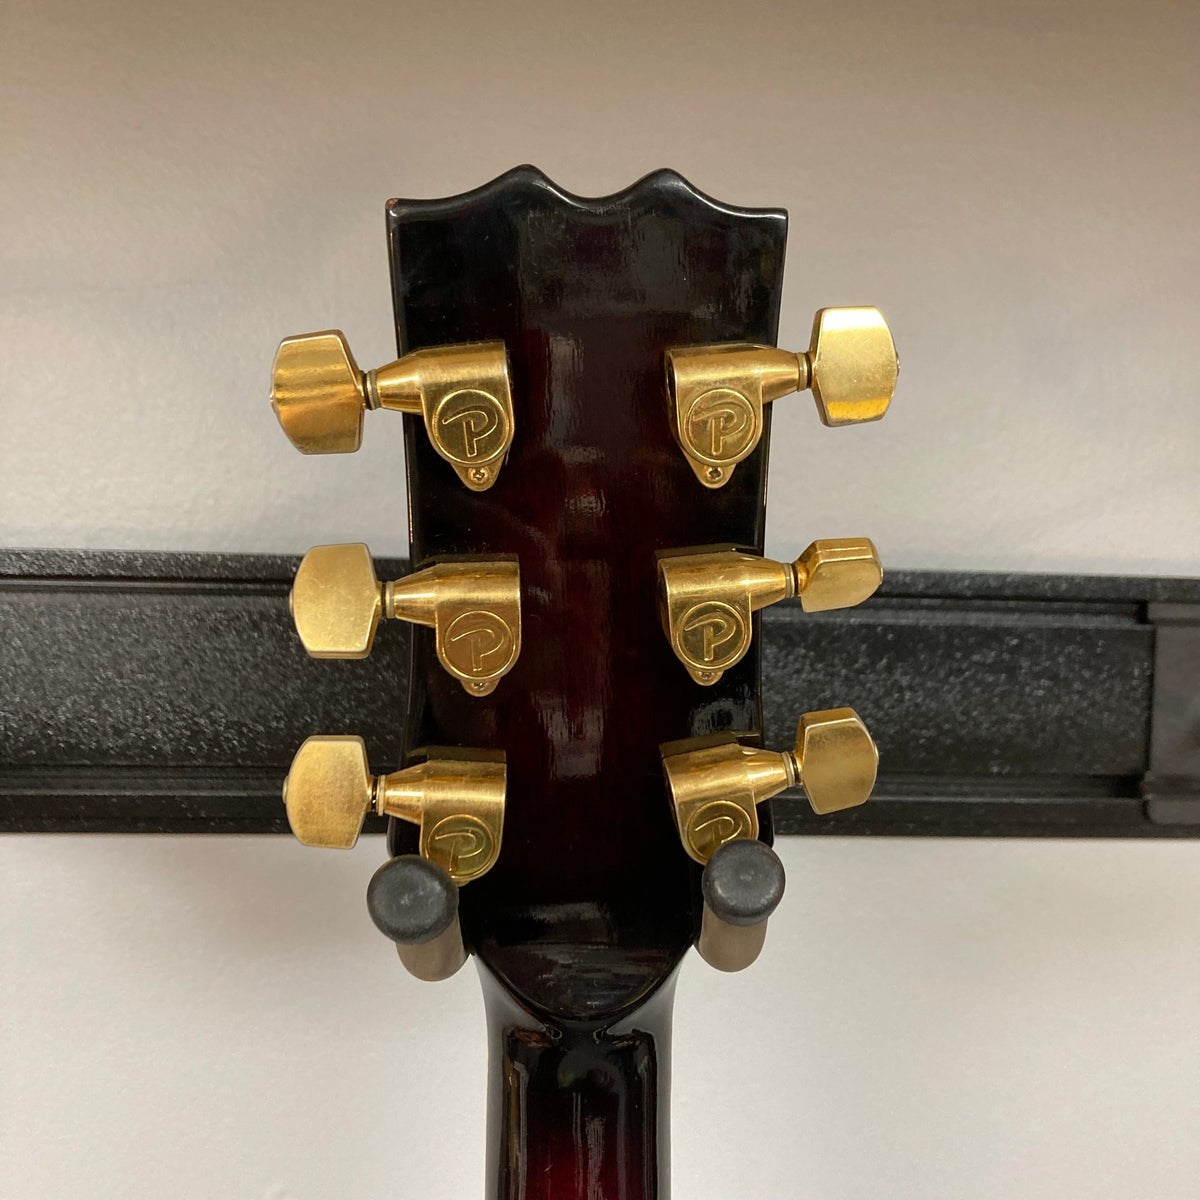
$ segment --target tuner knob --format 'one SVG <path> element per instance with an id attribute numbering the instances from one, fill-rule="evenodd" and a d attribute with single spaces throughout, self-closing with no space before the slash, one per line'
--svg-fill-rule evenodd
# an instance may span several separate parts
<path id="1" fill-rule="evenodd" d="M 816 313 L 809 351 L 792 352 L 758 344 L 738 343 L 675 348 L 666 352 L 668 396 L 673 434 L 700 482 L 710 489 L 726 485 L 736 465 L 754 450 L 762 434 L 764 404 L 795 391 L 811 388 L 823 424 L 837 426 L 878 420 L 888 411 L 898 377 L 899 363 L 890 330 L 877 308 L 825 308 Z"/>
<path id="2" fill-rule="evenodd" d="M 503 755 L 471 750 L 430 751 L 427 761 L 377 778 L 369 773 L 364 740 L 351 736 L 316 736 L 308 738 L 297 751 L 282 790 L 289 823 L 297 839 L 306 845 L 331 848 L 353 848 L 369 811 L 391 816 L 419 825 L 419 855 L 442 868 L 455 883 L 464 885 L 492 868 L 500 852 L 505 802 L 506 770 Z"/>
<path id="3" fill-rule="evenodd" d="M 780 562 L 728 548 L 695 549 L 663 552 L 658 558 L 660 618 L 673 650 L 697 684 L 712 685 L 746 654 L 752 639 L 751 613 L 796 595 L 805 611 L 822 611 L 855 606 L 870 597 L 881 583 L 883 572 L 877 552 L 869 538 L 816 540 L 792 563 Z"/>
<path id="4" fill-rule="evenodd" d="M 433 627 L 439 663 L 473 696 L 488 695 L 516 662 L 521 646 L 520 570 L 516 561 L 492 557 L 463 559 L 440 563 L 391 582 L 378 581 L 368 547 L 362 544 L 315 546 L 302 559 L 289 599 L 295 626 L 307 653 L 314 658 L 363 658 L 369 655 L 380 619 L 385 617 Z"/>
<path id="5" fill-rule="evenodd" d="M 806 713 L 799 720 L 794 750 L 776 752 L 742 744 L 733 734 L 701 738 L 663 746 L 663 766 L 683 847 L 690 857 L 704 865 L 719 847 L 731 841 L 759 837 L 757 805 L 789 787 L 801 784 L 815 813 L 824 814 L 860 805 L 869 798 L 877 776 L 878 752 L 860 717 L 850 707 Z"/>
<path id="6" fill-rule="evenodd" d="M 341 331 L 334 330 L 289 337 L 279 345 L 272 372 L 271 403 L 287 436 L 303 454 L 350 453 L 360 449 L 364 410 L 383 408 L 422 416 L 432 445 L 472 491 L 483 491 L 494 484 L 511 446 L 514 422 L 508 363 L 503 341 L 434 347 L 413 351 L 379 369 L 361 372 Z"/>

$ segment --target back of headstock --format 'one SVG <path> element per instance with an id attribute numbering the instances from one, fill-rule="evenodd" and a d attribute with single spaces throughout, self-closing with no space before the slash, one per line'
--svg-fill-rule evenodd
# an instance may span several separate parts
<path id="1" fill-rule="evenodd" d="M 413 577 L 381 585 L 362 547 L 323 548 L 304 563 L 293 599 L 299 628 L 311 653 L 366 654 L 378 619 L 394 615 L 414 622 L 405 770 L 373 781 L 355 738 L 305 743 L 288 781 L 288 810 L 298 834 L 319 844 L 352 844 L 367 809 L 391 814 L 390 861 L 371 884 L 371 911 L 415 974 L 443 978 L 471 951 L 481 962 L 491 1023 L 490 1195 L 664 1196 L 668 1035 L 673 972 L 693 941 L 712 964 L 734 970 L 752 962 L 782 888 L 782 870 L 771 851 L 770 795 L 802 779 L 818 811 L 863 802 L 874 780 L 875 748 L 850 709 L 806 716 L 794 752 L 762 750 L 758 609 L 795 594 L 811 609 L 857 603 L 879 583 L 878 558 L 866 539 L 816 543 L 793 564 L 762 559 L 770 400 L 811 386 L 827 424 L 877 418 L 886 407 L 888 334 L 874 310 L 823 310 L 807 354 L 775 349 L 787 218 L 782 212 L 717 205 L 672 172 L 658 172 L 612 198 L 569 197 L 532 168 L 518 168 L 476 192 L 442 201 L 391 201 L 388 217 L 400 361 L 363 374 L 334 333 L 285 342 L 272 393 L 285 428 L 304 450 L 356 449 L 366 408 L 399 408 L 404 417 Z"/>
<path id="2" fill-rule="evenodd" d="M 758 655 L 751 652 L 713 688 L 695 688 L 674 660 L 655 614 L 657 551 L 730 539 L 762 552 L 766 438 L 725 489 L 700 490 L 667 424 L 663 347 L 737 339 L 775 340 L 785 235 L 783 214 L 718 208 L 665 171 L 610 200 L 586 201 L 565 196 L 537 172 L 523 168 L 468 196 L 438 204 L 393 202 L 388 210 L 400 347 L 501 339 L 507 348 L 521 424 L 496 484 L 480 494 L 461 488 L 412 418 L 406 430 L 413 565 L 458 554 L 513 554 L 521 561 L 524 649 L 510 676 L 487 703 L 476 702 L 435 668 L 428 637 L 415 637 L 407 743 L 503 746 L 509 772 L 503 855 L 491 872 L 462 893 L 463 932 L 482 960 L 524 1004 L 557 1019 L 610 1020 L 641 1002 L 668 977 L 697 932 L 697 872 L 682 853 L 662 778 L 659 743 L 695 734 L 761 728 Z"/>

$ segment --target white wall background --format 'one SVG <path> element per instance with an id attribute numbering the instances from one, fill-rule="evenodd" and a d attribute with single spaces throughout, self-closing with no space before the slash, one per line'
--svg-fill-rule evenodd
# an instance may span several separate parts
<path id="1" fill-rule="evenodd" d="M 877 302 L 890 317 L 904 362 L 898 399 L 884 424 L 840 433 L 821 429 L 805 399 L 776 412 L 771 550 L 795 553 L 814 536 L 869 532 L 893 566 L 1200 574 L 1200 337 L 1200 91 L 1194 58 L 1200 11 L 1193 3 L 609 3 L 269 4 L 9 3 L 0 20 L 0 545 L 299 551 L 316 542 L 366 540 L 381 554 L 405 549 L 399 429 L 374 420 L 358 457 L 300 458 L 284 441 L 264 400 L 273 347 L 284 333 L 340 325 L 364 362 L 392 355 L 382 204 L 389 195 L 449 195 L 530 159 L 571 191 L 602 194 L 664 164 L 732 203 L 785 205 L 793 216 L 782 338 L 803 343 L 815 306 Z M 1200 1198 L 1200 846 L 793 840 L 783 845 L 791 889 L 758 969 L 729 980 L 689 964 L 678 999 L 674 1178 L 677 1197 Z M 20 1199 L 466 1197 L 481 1192 L 483 1076 L 482 1006 L 470 973 L 437 988 L 408 981 L 365 917 L 362 896 L 379 844 L 338 857 L 267 839 L 6 839 L 0 842 L 0 1196 Z"/>

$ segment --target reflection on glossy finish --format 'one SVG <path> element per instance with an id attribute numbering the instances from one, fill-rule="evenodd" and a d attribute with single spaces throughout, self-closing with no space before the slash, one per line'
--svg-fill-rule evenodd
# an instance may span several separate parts
<path id="1" fill-rule="evenodd" d="M 504 471 L 488 493 L 467 492 L 429 444 L 417 418 L 405 417 L 413 566 L 454 554 L 519 556 L 522 585 L 523 651 L 503 686 L 487 699 L 471 699 L 437 667 L 432 633 L 415 629 L 407 747 L 479 745 L 507 752 L 508 784 L 504 850 L 492 871 L 461 894 L 463 934 L 487 969 L 493 1055 L 490 1194 L 506 1198 L 542 1196 L 545 1170 L 562 1184 L 555 1196 L 665 1196 L 665 1051 L 668 981 L 700 927 L 699 871 L 680 846 L 659 764 L 659 743 L 711 732 L 760 729 L 758 643 L 712 687 L 700 687 L 679 670 L 656 615 L 656 552 L 673 547 L 730 542 L 762 552 L 766 437 L 719 492 L 703 488 L 674 443 L 663 385 L 667 346 L 776 339 L 785 215 L 717 206 L 671 172 L 659 172 L 619 195 L 594 201 L 568 197 L 532 168 L 521 168 L 471 194 L 441 202 L 392 201 L 389 222 L 400 348 L 500 339 L 508 347 L 517 433 Z M 494 1102 L 506 1070 L 526 1079 L 523 1105 Z M 659 1019 L 653 1036 L 611 1032 Z M 393 825 L 393 853 L 410 849 L 410 834 Z M 507 992 L 508 1033 L 500 1028 L 499 988 Z M 621 1141 L 618 1128 L 643 1131 Z"/>

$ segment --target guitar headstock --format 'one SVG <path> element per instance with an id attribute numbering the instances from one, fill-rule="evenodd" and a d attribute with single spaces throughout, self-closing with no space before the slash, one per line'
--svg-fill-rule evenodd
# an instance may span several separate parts
<path id="1" fill-rule="evenodd" d="M 808 352 L 776 349 L 786 229 L 784 212 L 718 205 L 668 170 L 599 201 L 572 197 L 526 166 L 476 191 L 444 201 L 391 201 L 387 213 L 400 360 L 375 372 L 360 372 L 339 334 L 324 333 L 283 343 L 272 396 L 285 429 L 303 451 L 356 449 L 366 408 L 400 408 L 404 422 L 413 577 L 387 584 L 376 580 L 364 547 L 318 548 L 298 575 L 293 610 L 310 653 L 364 654 L 382 616 L 413 621 L 411 687 L 404 744 L 415 765 L 373 781 L 357 738 L 305 743 L 286 789 L 292 821 L 328 844 L 351 843 L 368 809 L 391 814 L 390 863 L 373 886 L 372 912 L 419 975 L 448 973 L 471 951 L 518 1006 L 551 1026 L 609 1027 L 662 990 L 691 944 L 723 970 L 752 962 L 784 881 L 771 845 L 770 795 L 801 782 L 820 812 L 864 801 L 875 779 L 875 745 L 850 708 L 804 716 L 794 748 L 761 748 L 759 609 L 795 595 L 807 609 L 841 607 L 868 597 L 882 576 L 875 548 L 864 537 L 815 542 L 791 564 L 762 558 L 771 401 L 811 387 L 824 422 L 837 425 L 882 417 L 896 380 L 896 352 L 875 309 L 821 310 Z M 395 915 L 416 912 L 426 921 L 420 930 Z M 332 835 L 316 813 L 334 811 Z"/>

